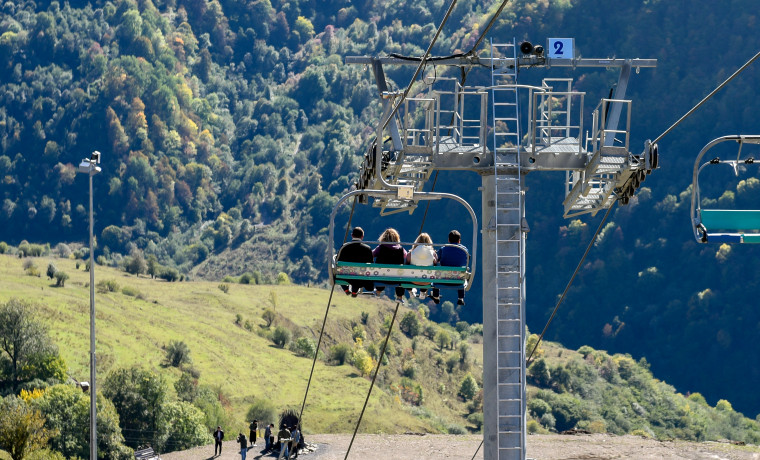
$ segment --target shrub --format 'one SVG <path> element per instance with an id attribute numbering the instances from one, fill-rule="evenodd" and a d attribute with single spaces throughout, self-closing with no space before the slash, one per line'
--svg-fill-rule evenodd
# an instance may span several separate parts
<path id="1" fill-rule="evenodd" d="M 6 254 L 8 251 L 8 247 L 7 243 L 3 242 L 0 242 L 0 254 Z"/>
<path id="2" fill-rule="evenodd" d="M 272 309 L 266 308 L 262 314 L 262 318 L 266 323 L 266 328 L 270 327 L 276 318 L 276 314 Z"/>
<path id="3" fill-rule="evenodd" d="M 236 283 L 237 281 L 232 277 L 228 275 L 229 276 L 225 276 L 222 281 L 225 283 Z"/>
<path id="4" fill-rule="evenodd" d="M 282 272 L 279 272 L 277 276 L 276 283 L 279 285 L 289 285 L 291 282 L 289 277 L 286 273 Z"/>
<path id="5" fill-rule="evenodd" d="M 477 431 L 481 430 L 484 421 L 483 414 L 482 412 L 476 412 L 478 413 L 474 413 L 470 414 L 467 418 L 467 421 L 475 426 L 475 428 Z"/>
<path id="6" fill-rule="evenodd" d="M 72 253 L 71 249 L 70 248 L 67 244 L 63 243 L 59 243 L 55 246 L 54 250 L 57 255 L 61 258 L 68 258 Z"/>
<path id="7" fill-rule="evenodd" d="M 591 347 L 587 345 L 585 345 L 580 347 L 577 351 L 579 353 L 585 358 L 590 354 L 594 352 L 595 350 Z"/>
<path id="8" fill-rule="evenodd" d="M 65 281 L 69 279 L 69 275 L 65 272 L 61 271 L 57 271 L 54 276 L 55 276 L 56 280 L 56 286 L 63 287 L 64 287 L 65 283 Z"/>
<path id="9" fill-rule="evenodd" d="M 368 375 L 372 370 L 374 364 L 372 359 L 365 349 L 360 349 L 355 351 L 353 357 L 353 364 L 360 372 L 361 376 Z"/>
<path id="10" fill-rule="evenodd" d="M 274 331 L 272 335 L 272 340 L 278 348 L 283 348 L 287 345 L 291 338 L 291 332 L 283 326 L 277 326 Z"/>
<path id="11" fill-rule="evenodd" d="M 460 387 L 458 393 L 465 401 L 472 399 L 479 390 L 478 384 L 473 376 L 469 373 L 467 373 L 460 383 Z"/>
<path id="12" fill-rule="evenodd" d="M 307 357 L 312 358 L 316 350 L 316 343 L 311 339 L 304 337 L 299 337 L 291 346 L 291 350 L 298 356 L 303 357 Z"/>
<path id="13" fill-rule="evenodd" d="M 451 336 L 446 330 L 440 329 L 435 335 L 435 342 L 439 347 L 440 351 L 451 346 L 452 341 Z"/>
<path id="14" fill-rule="evenodd" d="M 46 274 L 47 278 L 52 280 L 55 276 L 55 274 L 57 270 L 56 266 L 52 263 L 49 263 L 47 267 Z"/>
<path id="15" fill-rule="evenodd" d="M 412 379 L 416 377 L 417 372 L 417 368 L 416 363 L 412 360 L 407 360 L 402 365 L 401 374 L 405 377 Z"/>
<path id="16" fill-rule="evenodd" d="M 536 397 L 528 400 L 527 405 L 528 412 L 534 417 L 539 418 L 545 414 L 551 412 L 551 407 L 548 402 Z"/>
<path id="17" fill-rule="evenodd" d="M 339 365 L 343 365 L 347 361 L 351 359 L 351 348 L 348 344 L 342 343 L 338 343 L 330 348 L 330 354 L 331 360 L 335 361 Z"/>
<path id="18" fill-rule="evenodd" d="M 462 426 L 458 424 L 454 423 L 451 423 L 446 426 L 446 430 L 448 434 L 459 435 L 463 435 L 467 433 L 467 430 Z"/>
<path id="19" fill-rule="evenodd" d="M 239 284 L 252 284 L 253 279 L 253 275 L 247 272 L 240 276 L 239 280 Z"/>
<path id="20" fill-rule="evenodd" d="M 715 408 L 719 411 L 724 411 L 729 412 L 734 411 L 730 402 L 724 399 L 720 399 L 716 404 Z"/>
<path id="21" fill-rule="evenodd" d="M 366 332 L 363 326 L 359 325 L 357 325 L 352 328 L 352 338 L 355 342 L 356 340 L 357 339 L 366 340 Z"/>
<path id="22" fill-rule="evenodd" d="M 135 288 L 128 286 L 124 286 L 121 290 L 122 294 L 129 296 L 140 298 L 142 298 L 143 297 L 141 293 Z"/>
<path id="23" fill-rule="evenodd" d="M 241 314 L 237 313 L 236 312 L 236 317 L 234 323 L 235 324 L 239 326 L 242 326 L 243 318 Z"/>
<path id="24" fill-rule="evenodd" d="M 180 279 L 179 273 L 176 269 L 167 267 L 160 270 L 159 278 L 163 279 L 169 282 L 174 282 Z"/>
<path id="25" fill-rule="evenodd" d="M 409 403 L 418 406 L 422 405 L 424 398 L 423 390 L 420 384 L 406 377 L 402 377 L 399 386 L 400 398 Z"/>
<path id="26" fill-rule="evenodd" d="M 190 355 L 190 350 L 187 344 L 183 341 L 177 341 L 171 340 L 165 348 L 165 362 L 168 366 L 179 367 L 184 364 L 188 364 L 191 362 Z"/>
<path id="27" fill-rule="evenodd" d="M 246 414 L 246 420 L 250 421 L 255 420 L 259 420 L 260 426 L 264 425 L 260 422 L 269 423 L 274 421 L 277 415 L 276 409 L 273 403 L 266 399 L 256 398 L 249 408 Z"/>
<path id="28" fill-rule="evenodd" d="M 455 352 L 453 352 L 448 355 L 445 360 L 446 368 L 449 373 L 453 372 L 454 368 L 458 365 L 460 361 L 460 357 L 459 353 Z"/>
<path id="29" fill-rule="evenodd" d="M 115 292 L 119 290 L 120 288 L 119 284 L 114 280 L 101 280 L 96 284 L 96 288 L 99 293 Z"/>
<path id="30" fill-rule="evenodd" d="M 224 283 L 222 283 L 218 285 L 218 289 L 222 291 L 223 293 L 228 294 L 229 292 L 229 285 Z"/>
<path id="31" fill-rule="evenodd" d="M 537 434 L 540 430 L 540 426 L 538 422 L 538 421 L 532 419 L 527 422 L 527 429 L 528 433 L 533 434 Z"/>
<path id="32" fill-rule="evenodd" d="M 362 324 L 367 325 L 369 318 L 369 313 L 362 311 L 360 316 L 360 320 Z"/>
<path id="33" fill-rule="evenodd" d="M 253 331 L 253 325 L 247 318 L 244 322 L 243 326 L 244 328 L 245 329 L 250 332 Z"/>

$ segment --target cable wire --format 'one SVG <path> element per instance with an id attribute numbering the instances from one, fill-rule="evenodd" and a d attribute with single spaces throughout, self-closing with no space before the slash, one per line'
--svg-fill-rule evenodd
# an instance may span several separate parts
<path id="1" fill-rule="evenodd" d="M 565 298 L 574 280 L 601 230 L 611 211 L 617 201 L 615 201 L 607 210 L 595 233 L 591 239 L 586 249 L 560 298 L 555 306 L 553 311 L 550 317 L 542 331 L 526 362 L 526 368 L 531 364 L 534 352 L 537 350 L 548 328 Z"/>
<path id="2" fill-rule="evenodd" d="M 369 390 L 365 399 L 365 401 L 349 445 L 345 455 L 344 460 L 347 460 L 349 454 L 360 425 L 369 399 L 371 394 L 385 354 L 387 346 L 401 302 L 397 302 L 391 322 L 380 354 L 378 359 L 378 363 L 374 374 L 371 383 Z"/>
<path id="3" fill-rule="evenodd" d="M 305 392 L 300 412 L 299 411 L 298 423 L 302 424 L 302 417 L 307 399 L 315 367 L 323 337 L 327 319 L 335 287 L 335 283 L 333 283 L 325 311 L 324 317 L 315 351 L 310 373 Z M 347 241 L 348 233 L 351 223 L 357 201 L 357 196 L 355 196 L 348 221 L 344 238 L 343 245 Z"/>
<path id="4" fill-rule="evenodd" d="M 664 132 L 655 139 L 652 144 L 656 143 L 669 133 L 684 120 L 705 103 L 709 99 L 742 72 L 760 56 L 760 52 L 754 55 L 754 56 L 711 92 L 677 121 Z"/>
<path id="5" fill-rule="evenodd" d="M 474 460 L 481 447 L 483 446 L 484 440 L 482 439 L 478 447 L 472 457 L 471 460 Z"/>

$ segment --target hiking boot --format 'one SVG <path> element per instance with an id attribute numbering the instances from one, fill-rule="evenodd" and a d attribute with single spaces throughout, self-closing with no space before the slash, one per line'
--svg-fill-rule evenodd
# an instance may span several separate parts
<path id="1" fill-rule="evenodd" d="M 464 299 L 462 298 L 458 298 L 457 302 L 457 306 L 458 305 L 462 306 L 465 305 Z"/>
<path id="2" fill-rule="evenodd" d="M 412 288 L 411 291 L 410 290 L 412 296 L 419 298 L 419 294 L 417 289 L 416 288 Z"/>
<path id="3" fill-rule="evenodd" d="M 440 297 L 438 296 L 431 296 L 431 298 L 434 302 L 435 304 L 439 304 L 440 302 Z"/>
<path id="4" fill-rule="evenodd" d="M 405 304 L 405 302 L 403 296 L 396 296 L 396 300 L 398 303 Z"/>

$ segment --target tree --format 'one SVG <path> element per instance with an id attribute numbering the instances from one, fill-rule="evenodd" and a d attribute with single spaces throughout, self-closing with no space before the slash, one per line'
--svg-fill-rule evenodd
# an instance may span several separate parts
<path id="1" fill-rule="evenodd" d="M 421 326 L 420 322 L 415 312 L 407 312 L 402 318 L 399 324 L 399 327 L 402 332 L 406 334 L 409 338 L 413 338 L 420 334 Z"/>
<path id="2" fill-rule="evenodd" d="M 451 346 L 451 337 L 449 333 L 443 329 L 439 329 L 435 336 L 435 342 L 439 347 L 440 351 Z"/>
<path id="3" fill-rule="evenodd" d="M 353 364 L 360 372 L 361 376 L 368 375 L 372 371 L 373 365 L 373 361 L 371 357 L 366 350 L 360 349 L 354 352 L 353 360 Z"/>
<path id="4" fill-rule="evenodd" d="M 479 390 L 477 382 L 473 376 L 469 373 L 467 373 L 461 382 L 458 394 L 460 396 L 466 401 L 472 399 Z"/>
<path id="5" fill-rule="evenodd" d="M 0 351 L 5 353 L 9 361 L 10 371 L 10 381 L 11 389 L 15 392 L 20 382 L 19 377 L 23 368 L 27 365 L 36 357 L 43 355 L 57 355 L 57 351 L 48 337 L 45 329 L 41 323 L 37 321 L 35 308 L 27 301 L 13 298 L 4 304 L 0 305 Z M 8 376 L 0 375 L 4 380 Z M 0 352 L 0 357 L 4 356 Z"/>
<path id="6" fill-rule="evenodd" d="M 348 344 L 344 343 L 339 343 L 330 348 L 330 353 L 331 359 L 339 365 L 343 365 L 346 361 L 351 359 L 351 348 Z"/>
<path id="7" fill-rule="evenodd" d="M 46 445 L 51 434 L 45 427 L 45 418 L 37 411 L 28 406 L 25 402 L 13 395 L 0 400 L 0 449 L 7 451 L 13 460 L 21 460 L 30 453 L 40 449 Z"/>
<path id="8" fill-rule="evenodd" d="M 50 439 L 50 444 L 52 448 L 60 452 L 67 458 L 89 458 L 90 396 L 84 393 L 76 386 L 68 384 L 59 384 L 47 388 L 41 396 L 31 401 L 30 405 L 39 411 L 45 418 L 45 426 L 52 435 Z M 111 401 L 98 394 L 96 399 L 97 411 L 97 430 L 99 454 L 105 458 L 127 460 L 131 458 L 131 452 L 124 444 L 124 439 L 119 424 L 119 417 Z"/>
<path id="9" fill-rule="evenodd" d="M 177 341 L 171 340 L 164 351 L 166 352 L 165 359 L 166 365 L 174 367 L 180 367 L 184 364 L 191 364 L 190 354 L 190 350 L 187 344 L 183 341 Z"/>
<path id="10" fill-rule="evenodd" d="M 164 407 L 162 413 L 162 425 L 172 428 L 165 432 L 160 441 L 159 445 L 164 452 L 168 452 L 184 450 L 197 446 L 203 445 L 211 441 L 211 437 L 204 424 L 204 415 L 201 410 L 188 402 L 180 401 L 167 403 Z"/>
<path id="11" fill-rule="evenodd" d="M 155 446 L 159 445 L 162 438 L 166 436 L 166 431 L 170 428 L 166 424 L 163 412 L 167 394 L 167 387 L 162 377 L 158 374 L 137 367 L 116 369 L 106 377 L 103 387 L 103 395 L 112 401 L 119 416 L 121 430 L 131 433 L 126 445 L 134 448 L 140 445 L 150 444 Z"/>

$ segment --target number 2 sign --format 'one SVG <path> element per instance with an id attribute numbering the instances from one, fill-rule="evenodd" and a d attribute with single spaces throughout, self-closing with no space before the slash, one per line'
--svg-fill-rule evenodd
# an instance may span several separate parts
<path id="1" fill-rule="evenodd" d="M 547 45 L 548 57 L 551 59 L 565 59 L 570 60 L 574 58 L 574 39 L 570 38 L 549 38 L 547 41 Z"/>

